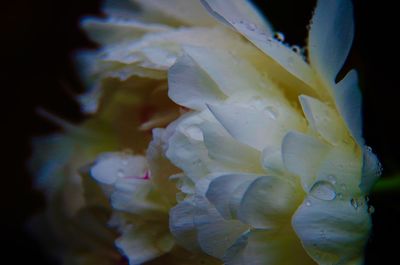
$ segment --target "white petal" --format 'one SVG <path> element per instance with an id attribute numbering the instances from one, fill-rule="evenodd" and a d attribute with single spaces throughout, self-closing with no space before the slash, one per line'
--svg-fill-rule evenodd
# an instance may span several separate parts
<path id="1" fill-rule="evenodd" d="M 226 220 L 219 214 L 218 210 L 211 205 L 206 198 L 201 195 L 195 197 L 196 211 L 194 220 L 198 233 L 198 241 L 202 249 L 208 254 L 215 257 L 220 258 L 224 255 L 226 250 L 236 241 L 238 237 L 248 229 L 248 226 L 236 220 Z"/>
<path id="2" fill-rule="evenodd" d="M 329 150 L 329 146 L 323 143 L 319 140 L 317 138 L 296 132 L 289 132 L 285 137 L 282 143 L 282 155 L 284 164 L 288 171 L 300 177 L 303 185 L 307 189 L 313 183 L 320 166 L 325 156 Z"/>
<path id="3" fill-rule="evenodd" d="M 356 202 L 349 200 L 342 200 L 338 198 L 330 201 L 320 200 L 311 196 L 302 205 L 293 217 L 292 223 L 294 229 L 301 240 L 304 247 L 310 256 L 317 262 L 322 265 L 339 264 L 357 264 L 362 259 L 364 247 L 368 238 L 371 225 L 370 217 L 367 211 L 368 208 L 363 198 Z"/>
<path id="4" fill-rule="evenodd" d="M 310 62 L 312 67 L 320 76 L 323 82 L 327 85 L 333 84 L 338 73 L 342 67 L 346 59 L 352 44 L 354 32 L 353 11 L 352 2 L 349 0 L 345 0 L 327 1 L 321 0 L 317 2 L 317 6 L 313 16 L 309 36 L 309 41 L 308 46 Z"/>
<path id="5" fill-rule="evenodd" d="M 142 224 L 138 224 L 127 226 L 124 231 L 121 237 L 116 240 L 116 245 L 124 254 L 129 260 L 129 264 L 134 265 L 139 265 L 147 261 L 149 261 L 161 255 L 170 251 L 174 245 L 174 241 L 172 237 L 162 225 L 156 225 L 153 223 L 144 223 Z"/>
<path id="6" fill-rule="evenodd" d="M 154 188 L 151 182 L 147 179 L 140 179 L 120 178 L 116 183 L 113 191 L 110 198 L 112 207 L 121 211 L 128 212 L 134 214 L 140 215 L 143 217 L 153 219 L 159 219 L 160 217 L 165 215 L 166 210 L 163 206 L 158 200 L 154 200 L 153 196 L 151 194 Z"/>
<path id="7" fill-rule="evenodd" d="M 187 200 L 182 202 L 178 204 L 170 210 L 170 215 L 169 224 L 170 230 L 173 235 L 179 244 L 186 249 L 194 252 L 200 250 L 200 247 L 197 240 L 197 231 L 194 223 L 195 205 L 193 205 L 193 202 Z"/>
<path id="8" fill-rule="evenodd" d="M 297 183 L 293 183 L 285 179 L 269 176 L 264 176 L 258 178 L 251 183 L 243 196 L 238 214 L 239 219 L 255 228 L 272 229 L 280 227 L 289 221 L 296 208 L 301 202 L 303 198 L 303 191 L 300 189 L 296 189 Z"/>
<path id="9" fill-rule="evenodd" d="M 322 102 L 317 99 L 303 95 L 299 97 L 304 113 L 311 127 L 323 137 L 327 141 L 333 144 L 335 144 L 340 141 L 344 141 L 347 136 L 347 131 L 344 125 L 337 112 L 326 104 Z"/>
<path id="10" fill-rule="evenodd" d="M 268 171 L 274 171 L 280 174 L 282 174 L 286 169 L 283 163 L 282 154 L 282 148 L 272 147 L 266 147 L 262 152 L 262 164 L 264 168 Z"/>
<path id="11" fill-rule="evenodd" d="M 207 148 L 210 161 L 216 169 L 227 171 L 231 171 L 255 173 L 259 173 L 263 172 L 260 161 L 260 152 L 247 145 L 241 143 L 232 138 L 221 125 L 209 122 L 204 122 L 200 127 L 202 130 L 204 138 L 204 143 Z"/>
<path id="12" fill-rule="evenodd" d="M 207 191 L 206 196 L 208 200 L 212 203 L 222 216 L 226 219 L 233 219 L 236 215 L 237 209 L 233 209 L 240 205 L 235 202 L 239 196 L 241 201 L 242 196 L 247 189 L 247 188 L 258 176 L 254 175 L 242 174 L 226 174 L 218 177 L 212 180 Z M 246 188 L 238 188 L 246 186 Z"/>
<path id="13" fill-rule="evenodd" d="M 223 259 L 226 265 L 241 265 L 245 264 L 258 265 L 266 265 L 293 264 L 310 265 L 315 264 L 304 250 L 296 235 L 290 227 L 286 227 L 282 230 L 253 230 L 246 234 L 243 234 L 241 238 L 229 249 Z"/>
<path id="14" fill-rule="evenodd" d="M 213 80 L 194 62 L 192 58 L 186 55 L 179 58 L 175 64 L 170 69 L 168 73 L 169 89 L 168 94 L 171 99 L 178 104 L 186 107 L 198 110 L 206 108 L 206 104 L 211 104 L 219 102 L 226 98 L 226 97 L 220 90 Z"/>
<path id="15" fill-rule="evenodd" d="M 364 147 L 363 158 L 362 178 L 360 186 L 361 190 L 365 193 L 369 193 L 376 182 L 381 175 L 382 171 L 382 167 L 377 157 L 372 151 L 369 147 Z"/>
<path id="16" fill-rule="evenodd" d="M 261 151 L 265 147 L 269 145 L 276 145 L 280 143 L 284 135 L 285 131 L 278 123 L 275 119 L 266 113 L 247 107 L 235 105 L 226 105 L 218 105 L 208 106 L 213 115 L 232 136 L 239 141 Z"/>
<path id="17" fill-rule="evenodd" d="M 94 164 L 90 169 L 90 173 L 93 178 L 101 183 L 109 185 L 115 183 L 118 178 L 127 177 L 135 177 L 139 178 L 143 176 L 147 169 L 147 164 L 146 159 L 142 156 L 134 156 L 122 153 L 105 153 L 97 158 Z"/>
<path id="18" fill-rule="evenodd" d="M 361 93 L 358 84 L 358 79 L 356 70 L 351 70 L 339 83 L 335 85 L 334 91 L 335 100 L 338 110 L 342 116 L 356 142 L 361 146 L 363 145 L 364 141 L 362 137 L 362 104 Z"/>
<path id="19" fill-rule="evenodd" d="M 219 89 L 227 96 L 240 98 L 243 101 L 256 95 L 260 95 L 269 96 L 278 94 L 272 88 L 273 84 L 269 80 L 262 76 L 256 68 L 245 60 L 230 53 L 223 49 L 218 49 L 202 48 L 191 46 L 185 46 L 184 50 L 213 81 L 217 84 Z"/>
<path id="20" fill-rule="evenodd" d="M 249 27 L 253 28 L 257 28 L 272 35 L 272 30 L 271 26 L 268 22 L 250 1 L 240 0 L 233 0 L 229 1 L 219 0 L 200 0 L 211 15 L 212 15 L 221 22 L 225 24 L 230 25 L 235 21 L 241 20 L 247 22 Z"/>
<path id="21" fill-rule="evenodd" d="M 206 163 L 208 160 L 207 150 L 202 140 L 202 133 L 199 126 L 204 120 L 198 115 L 188 115 L 190 116 L 185 116 L 180 119 L 177 127 L 168 141 L 168 147 L 166 151 L 166 156 L 174 165 L 183 170 L 184 173 L 191 179 L 195 181 L 197 179 L 207 175 L 209 171 Z"/>

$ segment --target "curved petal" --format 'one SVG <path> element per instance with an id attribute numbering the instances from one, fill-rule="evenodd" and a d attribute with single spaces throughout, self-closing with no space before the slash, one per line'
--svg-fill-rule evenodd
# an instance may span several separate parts
<path id="1" fill-rule="evenodd" d="M 363 259 L 363 250 L 369 235 L 369 231 L 371 226 L 371 221 L 367 210 L 368 208 L 364 199 L 342 200 L 338 198 L 330 201 L 322 200 L 309 196 L 297 211 L 293 217 L 292 222 L 293 227 L 301 241 L 308 254 L 320 265 L 341 264 L 360 264 Z"/>
<path id="2" fill-rule="evenodd" d="M 328 87 L 333 84 L 338 73 L 342 67 L 346 59 L 352 44 L 354 32 L 353 10 L 352 1 L 350 0 L 343 0 L 329 1 L 319 0 L 312 19 L 308 42 L 309 57 L 312 68 L 319 74 L 322 80 Z"/>
<path id="3" fill-rule="evenodd" d="M 144 156 L 134 156 L 122 153 L 105 153 L 97 158 L 94 164 L 90 169 L 90 173 L 93 178 L 103 184 L 109 185 L 115 183 L 119 178 L 126 177 L 134 177 L 139 178 L 144 175 L 147 169 L 147 162 Z"/>
<path id="4" fill-rule="evenodd" d="M 362 135 L 362 104 L 361 93 L 358 84 L 358 79 L 356 70 L 351 70 L 334 88 L 335 103 L 337 107 L 339 112 L 342 116 L 348 127 L 350 132 L 356 141 L 360 146 L 363 146 L 364 142 Z"/>
<path id="5" fill-rule="evenodd" d="M 129 264 L 134 265 L 139 265 L 147 261 L 149 261 L 171 250 L 174 245 L 174 240 L 167 230 L 165 230 L 163 226 L 146 223 L 135 225 L 129 225 L 125 228 L 124 228 L 122 236 L 117 239 L 115 244 L 124 254 L 129 260 Z"/>
<path id="6" fill-rule="evenodd" d="M 382 167 L 377 157 L 372 151 L 369 147 L 364 147 L 363 157 L 363 161 L 362 176 L 360 187 L 363 192 L 367 194 L 371 190 L 375 183 L 381 175 L 382 173 Z"/>
<path id="7" fill-rule="evenodd" d="M 330 149 L 328 145 L 314 137 L 296 132 L 289 132 L 285 137 L 282 143 L 282 154 L 283 162 L 288 171 L 300 177 L 304 188 L 307 190 L 311 186 L 315 179 L 320 166 L 324 158 Z"/>
<path id="8" fill-rule="evenodd" d="M 270 176 L 264 176 L 258 178 L 251 183 L 243 196 L 238 214 L 239 219 L 257 229 L 275 229 L 286 225 L 295 210 L 302 200 L 304 195 L 301 189 L 296 188 L 296 184 L 282 178 Z"/>
<path id="9" fill-rule="evenodd" d="M 225 171 L 232 171 L 253 173 L 255 174 L 264 172 L 261 166 L 260 159 L 260 152 L 257 150 L 247 145 L 241 143 L 232 138 L 221 125 L 209 122 L 205 122 L 200 125 L 204 138 L 204 143 L 207 148 L 209 158 L 213 168 Z"/>
<path id="10" fill-rule="evenodd" d="M 239 197 L 242 198 L 242 196 L 237 195 L 243 195 L 249 185 L 258 177 L 257 175 L 239 174 L 227 174 L 218 177 L 212 180 L 206 193 L 207 198 L 214 206 L 225 219 L 231 219 L 235 217 L 237 209 L 233 209 L 235 203 L 235 199 Z M 239 189 L 239 187 L 242 187 L 245 186 L 247 187 Z M 239 207 L 239 204 L 235 205 Z"/>
<path id="11" fill-rule="evenodd" d="M 272 35 L 272 28 L 269 23 L 256 8 L 256 7 L 252 5 L 250 1 L 242 0 L 233 0 L 229 1 L 219 0 L 201 0 L 202 3 L 207 10 L 212 15 L 218 20 L 223 23 L 227 25 L 232 25 L 233 22 L 241 20 L 247 22 L 250 28 L 258 28 L 263 31 L 269 33 L 267 34 Z"/>
<path id="12" fill-rule="evenodd" d="M 206 108 L 206 104 L 213 104 L 224 100 L 226 97 L 220 90 L 217 85 L 208 75 L 205 71 L 201 69 L 191 57 L 184 55 L 178 59 L 176 63 L 169 69 L 168 74 L 169 89 L 168 94 L 171 99 L 178 104 L 192 109 L 199 110 Z"/>
<path id="13" fill-rule="evenodd" d="M 313 265 L 315 264 L 307 254 L 298 239 L 293 230 L 289 227 L 285 227 L 284 229 L 278 230 L 260 230 L 256 229 L 242 235 L 236 242 L 227 252 L 223 259 L 226 265 L 242 265 L 246 264 L 257 265 L 271 265 L 290 264 Z"/>
<path id="14" fill-rule="evenodd" d="M 280 143 L 285 133 L 285 129 L 281 127 L 274 117 L 265 112 L 259 111 L 252 108 L 236 105 L 230 105 L 227 104 L 223 105 L 208 105 L 211 112 L 215 117 L 229 133 L 231 135 L 237 140 L 254 148 L 260 151 L 267 146 L 270 145 L 274 146 Z"/>
<path id="15" fill-rule="evenodd" d="M 299 98 L 302 107 L 306 117 L 311 127 L 323 137 L 327 141 L 333 144 L 336 144 L 340 141 L 344 141 L 347 136 L 347 132 L 345 127 L 337 112 L 332 108 L 325 103 L 319 100 L 302 94 Z"/>

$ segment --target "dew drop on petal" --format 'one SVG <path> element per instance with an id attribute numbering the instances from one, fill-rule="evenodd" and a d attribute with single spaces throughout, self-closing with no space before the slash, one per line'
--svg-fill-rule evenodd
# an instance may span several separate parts
<path id="1" fill-rule="evenodd" d="M 368 213 L 371 214 L 373 214 L 375 211 L 375 209 L 371 204 L 368 209 Z"/>
<path id="2" fill-rule="evenodd" d="M 330 182 L 326 181 L 318 181 L 311 187 L 310 192 L 310 194 L 314 197 L 321 200 L 325 200 L 327 201 L 334 200 L 336 197 L 336 192 L 334 187 Z"/>
<path id="3" fill-rule="evenodd" d="M 291 48 L 293 52 L 297 53 L 295 54 L 300 54 L 301 52 L 301 48 L 299 46 L 295 45 L 294 44 Z"/>
<path id="4" fill-rule="evenodd" d="M 311 203 L 308 199 L 305 203 L 306 206 L 309 207 L 311 206 Z"/>
<path id="5" fill-rule="evenodd" d="M 275 39 L 276 39 L 280 42 L 284 42 L 285 38 L 284 34 L 280 32 L 276 32 L 274 35 Z"/>

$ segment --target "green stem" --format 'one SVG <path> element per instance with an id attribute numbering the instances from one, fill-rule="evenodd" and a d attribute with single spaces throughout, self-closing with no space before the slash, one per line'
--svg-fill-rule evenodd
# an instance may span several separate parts
<path id="1" fill-rule="evenodd" d="M 385 178 L 382 178 L 377 182 L 373 188 L 372 193 L 377 193 L 399 191 L 400 193 L 400 175 L 396 175 L 394 176 L 389 177 Z"/>

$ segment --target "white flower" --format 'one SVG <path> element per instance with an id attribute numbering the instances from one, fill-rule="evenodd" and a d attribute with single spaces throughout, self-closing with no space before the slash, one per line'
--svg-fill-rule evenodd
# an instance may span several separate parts
<path id="1" fill-rule="evenodd" d="M 213 49 L 185 46 L 185 53 L 169 71 L 169 95 L 176 103 L 196 111 L 184 116 L 172 125 L 175 129 L 168 141 L 167 157 L 185 174 L 179 178 L 179 187 L 184 195 L 180 202 L 170 213 L 170 229 L 181 244 L 191 250 L 200 250 L 229 264 L 358 264 L 363 262 L 363 249 L 369 234 L 371 222 L 365 197 L 379 174 L 379 163 L 373 153 L 364 146 L 361 129 L 361 101 L 356 72 L 352 70 L 339 82 L 334 81 L 347 56 L 353 39 L 353 12 L 351 1 L 318 1 L 310 29 L 308 44 L 308 64 L 300 55 L 272 36 L 271 31 L 261 28 L 251 14 L 241 11 L 240 7 L 221 0 L 203 0 L 204 4 L 215 17 L 244 36 L 254 45 L 253 51 L 245 54 L 227 49 Z M 245 56 L 253 52 L 256 56 Z"/>

